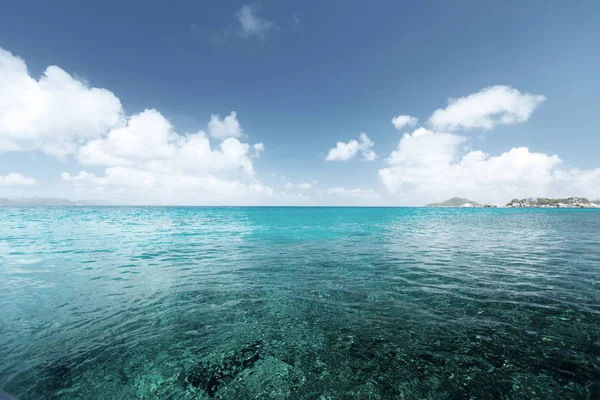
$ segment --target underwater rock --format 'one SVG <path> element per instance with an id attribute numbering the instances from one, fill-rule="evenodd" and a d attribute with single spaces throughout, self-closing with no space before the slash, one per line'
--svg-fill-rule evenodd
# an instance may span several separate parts
<path id="1" fill-rule="evenodd" d="M 257 361 L 261 358 L 261 353 L 263 350 L 263 342 L 254 342 L 244 347 L 231 356 L 224 359 L 221 364 L 214 364 L 201 362 L 187 372 L 184 382 L 194 387 L 203 389 L 212 399 L 220 387 L 230 382 L 239 374 L 246 369 L 252 368 Z"/>
<path id="2" fill-rule="evenodd" d="M 53 398 L 58 391 L 69 388 L 73 385 L 73 380 L 71 368 L 69 366 L 68 360 L 63 359 L 55 362 L 51 363 L 44 367 L 40 374 L 40 378 L 36 384 L 36 391 L 43 394 L 48 398 Z"/>

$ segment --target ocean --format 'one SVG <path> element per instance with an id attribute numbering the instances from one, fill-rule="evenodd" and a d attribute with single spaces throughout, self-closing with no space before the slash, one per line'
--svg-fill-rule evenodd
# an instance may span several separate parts
<path id="1" fill-rule="evenodd" d="M 259 207 L 0 207 L 0 388 L 20 399 L 561 399 L 600 399 L 600 211 L 575 209 L 484 209 Z"/>

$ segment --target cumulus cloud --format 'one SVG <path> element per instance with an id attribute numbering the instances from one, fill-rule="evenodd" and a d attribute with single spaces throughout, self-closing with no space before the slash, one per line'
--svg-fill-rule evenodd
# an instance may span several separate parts
<path id="1" fill-rule="evenodd" d="M 211 118 L 208 124 L 208 129 L 209 135 L 217 139 L 222 140 L 232 137 L 233 138 L 238 138 L 243 136 L 244 134 L 243 130 L 237 118 L 237 114 L 234 110 L 227 116 L 221 120 L 219 115 L 211 115 Z"/>
<path id="2" fill-rule="evenodd" d="M 337 142 L 336 147 L 329 150 L 329 151 L 325 159 L 327 161 L 334 161 L 338 160 L 344 161 L 355 157 L 359 149 L 359 142 L 355 140 L 351 140 L 347 143 L 341 142 Z"/>
<path id="3" fill-rule="evenodd" d="M 401 116 L 396 116 L 392 119 L 392 123 L 393 123 L 396 129 L 400 130 L 405 127 L 417 125 L 418 119 L 409 115 L 399 115 Z"/>
<path id="4" fill-rule="evenodd" d="M 123 110 L 119 99 L 109 90 L 91 87 L 85 82 L 73 77 L 58 66 L 49 66 L 38 80 L 29 75 L 25 61 L 0 47 L 0 152 L 40 150 L 47 154 L 61 158 L 76 151 L 77 147 L 84 141 L 93 138 L 99 137 L 109 129 L 120 125 L 123 120 Z"/>
<path id="5" fill-rule="evenodd" d="M 464 145 L 467 138 L 453 134 L 431 131 L 420 127 L 412 133 L 403 135 L 397 147 L 385 161 L 388 166 L 379 170 L 379 179 L 388 191 L 396 194 L 409 203 L 416 204 L 442 200 L 455 196 L 467 197 L 477 201 L 488 201 L 503 203 L 515 197 L 544 196 L 553 197 L 577 195 L 595 198 L 600 196 L 600 169 L 582 170 L 566 168 L 559 156 L 533 152 L 524 147 L 515 147 L 495 157 L 480 150 L 466 151 Z"/>
<path id="6" fill-rule="evenodd" d="M 163 159 L 175 156 L 176 146 L 179 136 L 173 132 L 171 123 L 155 110 L 146 110 L 143 112 L 129 117 L 125 126 L 110 130 L 105 138 L 92 140 L 79 149 L 77 157 L 82 164 L 95 165 L 130 165 L 143 160 Z"/>
<path id="7" fill-rule="evenodd" d="M 485 88 L 478 92 L 456 99 L 450 99 L 446 108 L 436 110 L 429 119 L 429 124 L 437 131 L 452 131 L 462 128 L 466 129 L 477 128 L 490 129 L 499 124 L 513 124 L 527 121 L 532 113 L 546 98 L 542 95 L 536 95 L 529 93 L 522 93 L 515 89 L 508 86 L 497 85 Z"/>
<path id="8" fill-rule="evenodd" d="M 372 149 L 374 143 L 365 133 L 361 133 L 358 141 L 353 139 L 346 143 L 342 142 L 337 142 L 335 148 L 330 149 L 325 159 L 327 161 L 345 161 L 353 158 L 360 152 L 362 155 L 364 160 L 369 161 L 374 161 L 377 157 L 376 153 Z"/>
<path id="9" fill-rule="evenodd" d="M 242 142 L 241 138 L 246 137 L 234 111 L 222 119 L 217 115 L 212 115 L 206 130 L 190 133 L 176 132 L 171 122 L 158 111 L 151 109 L 129 116 L 125 115 L 119 99 L 108 90 L 91 87 L 86 83 L 73 77 L 57 66 L 50 66 L 37 81 L 29 75 L 24 61 L 5 50 L 0 49 L 0 151 L 24 151 L 39 150 L 63 159 L 72 154 L 80 164 L 100 170 L 104 167 L 104 173 L 83 171 L 73 174 L 66 172 L 61 174 L 62 181 L 74 186 L 82 198 L 87 193 L 110 196 L 127 195 L 129 201 L 147 203 L 155 201 L 178 203 L 180 199 L 198 203 L 204 203 L 228 198 L 247 199 L 274 195 L 273 190 L 256 179 L 252 159 L 257 158 L 266 147 L 261 143 L 251 144 Z M 0 177 L 2 185 L 32 185 L 36 180 L 15 173 Z M 219 140 L 211 144 L 209 137 Z"/>
<path id="10" fill-rule="evenodd" d="M 29 186 L 34 185 L 37 183 L 35 179 L 29 177 L 25 177 L 25 176 L 19 173 L 13 173 L 8 174 L 4 176 L 0 176 L 0 186 Z"/>
<path id="11" fill-rule="evenodd" d="M 92 140 L 80 148 L 77 157 L 81 164 L 106 167 L 105 176 L 100 177 L 83 171 L 73 176 L 67 173 L 62 173 L 61 178 L 66 181 L 77 181 L 98 186 L 113 187 L 119 186 L 151 191 L 160 190 L 187 190 L 200 191 L 213 197 L 222 197 L 227 194 L 238 197 L 253 192 L 257 194 L 271 195 L 273 190 L 255 181 L 253 165 L 251 157 L 263 150 L 264 146 L 261 142 L 251 146 L 232 137 L 226 137 L 213 148 L 205 131 L 188 134 L 177 134 L 168 120 L 156 110 L 146 110 L 128 118 L 124 126 L 111 130 L 104 138 Z"/>
<path id="12" fill-rule="evenodd" d="M 244 5 L 236 14 L 236 18 L 239 24 L 241 31 L 242 37 L 256 37 L 260 39 L 265 39 L 267 33 L 275 28 L 275 24 L 272 22 L 262 18 L 257 15 L 260 8 L 258 5 Z"/>

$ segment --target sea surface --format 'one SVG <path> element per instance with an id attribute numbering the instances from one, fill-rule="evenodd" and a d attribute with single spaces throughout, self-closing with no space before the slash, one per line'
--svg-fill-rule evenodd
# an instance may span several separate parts
<path id="1" fill-rule="evenodd" d="M 570 209 L 297 208 L 8 207 L 0 209 L 0 388 L 21 399 L 574 399 L 600 399 L 600 211 Z"/>

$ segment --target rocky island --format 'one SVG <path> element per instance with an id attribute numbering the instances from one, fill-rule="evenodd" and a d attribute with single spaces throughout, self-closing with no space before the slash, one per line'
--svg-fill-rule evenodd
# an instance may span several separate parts
<path id="1" fill-rule="evenodd" d="M 556 199 L 548 198 L 542 198 L 514 199 L 506 205 L 506 207 L 519 208 L 600 208 L 600 202 L 590 202 L 587 198 L 579 197 L 571 197 L 567 198 L 560 198 Z"/>
<path id="2" fill-rule="evenodd" d="M 600 200 L 591 201 L 586 198 L 580 197 L 559 198 L 555 199 L 551 198 L 535 198 L 514 199 L 509 202 L 505 206 L 501 206 L 493 204 L 487 204 L 483 205 L 477 202 L 463 198 L 457 197 L 442 202 L 429 204 L 425 207 L 438 207 L 461 208 L 483 207 L 488 208 L 506 207 L 509 208 L 600 208 Z"/>

